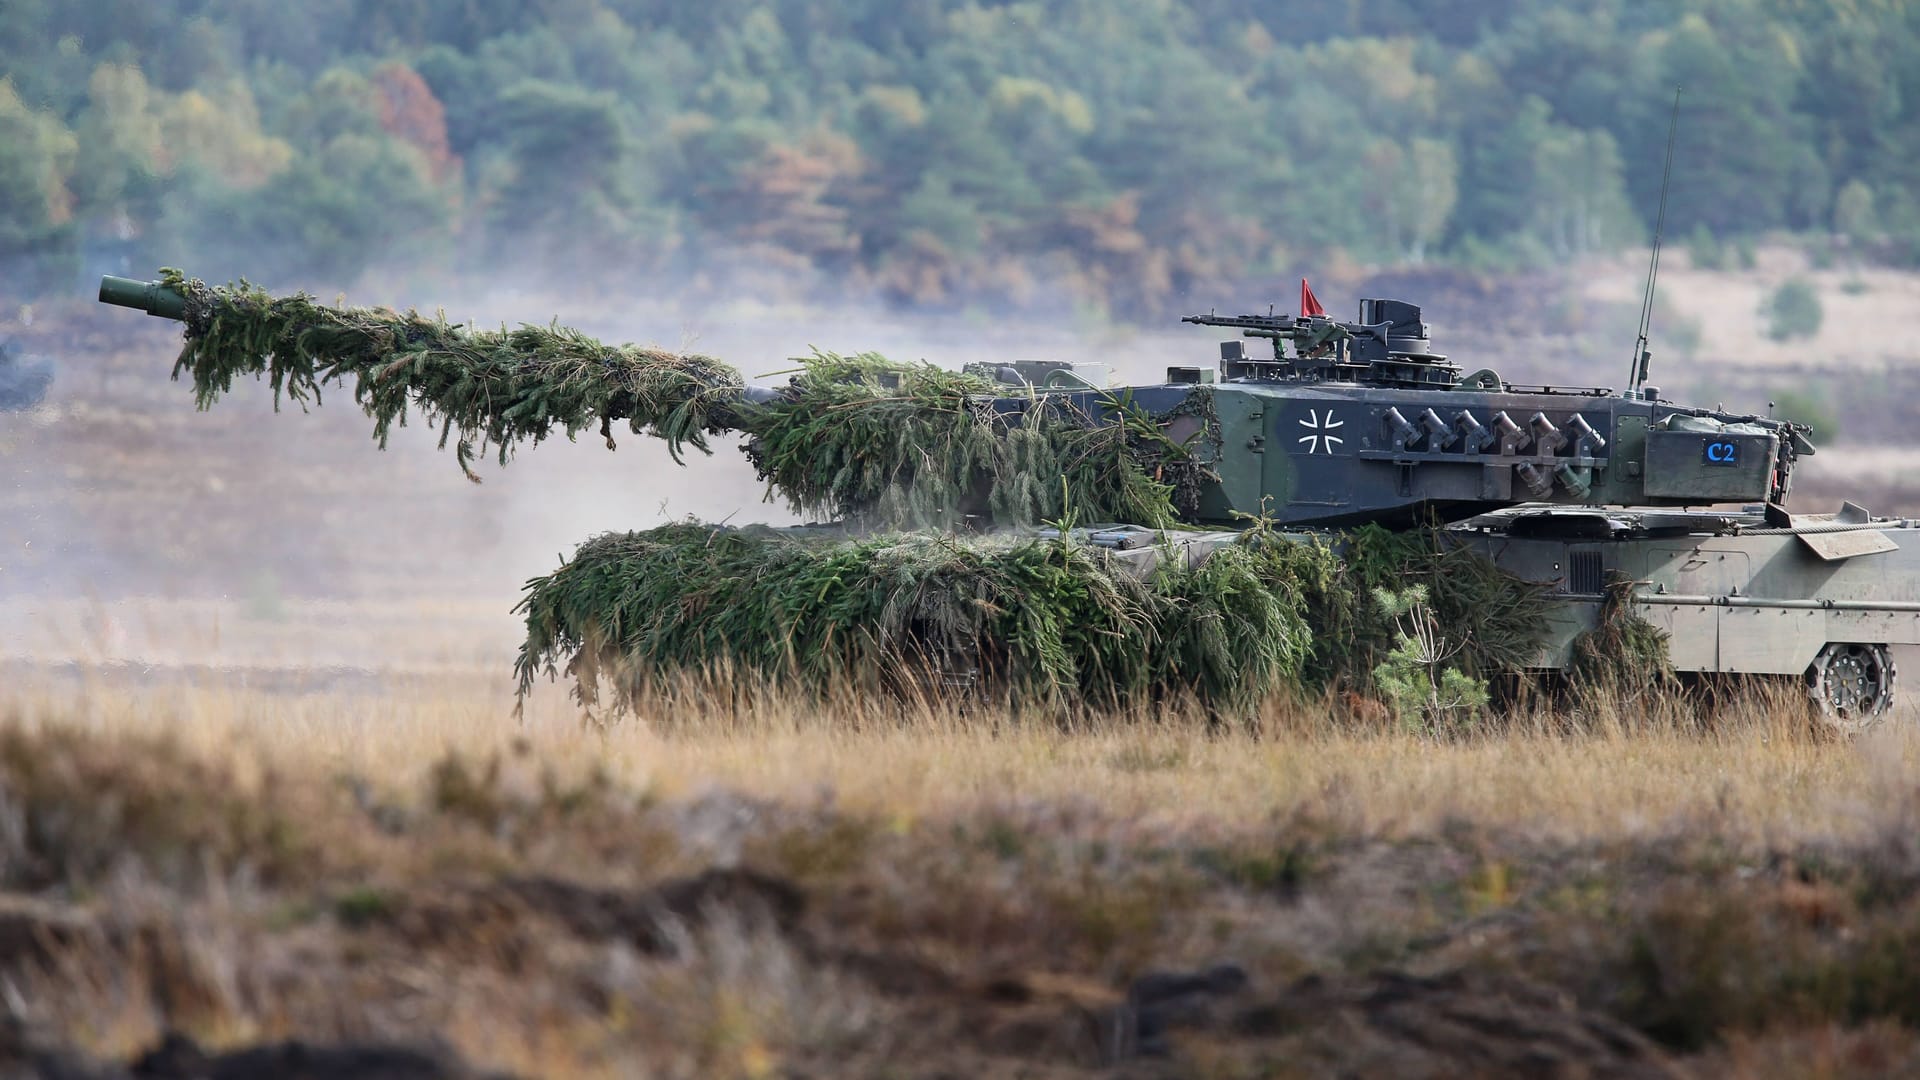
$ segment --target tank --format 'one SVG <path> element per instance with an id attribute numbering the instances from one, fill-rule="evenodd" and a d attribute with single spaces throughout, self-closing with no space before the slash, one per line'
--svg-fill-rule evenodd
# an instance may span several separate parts
<path id="1" fill-rule="evenodd" d="M 411 405 L 459 432 L 463 467 L 477 439 L 500 446 L 596 424 L 611 444 L 614 421 L 668 440 L 670 451 L 733 430 L 769 485 L 801 510 L 839 512 L 838 525 L 705 534 L 699 567 L 667 532 L 595 539 L 559 572 L 530 586 L 521 685 L 560 656 L 587 692 L 609 656 L 658 670 L 743 657 L 925 689 L 882 670 L 913 654 L 940 685 L 973 685 L 984 673 L 1045 669 L 1053 692 L 1153 693 L 1205 666 L 1211 684 L 1240 694 L 1312 668 L 1319 654 L 1299 641 L 1393 631 L 1396 641 L 1455 641 L 1485 671 L 1532 677 L 1571 673 L 1617 619 L 1654 632 L 1663 669 L 1682 676 L 1778 676 L 1797 679 L 1834 724 L 1863 727 L 1891 709 L 1896 675 L 1891 646 L 1920 643 L 1920 521 L 1878 518 L 1851 504 L 1830 515 L 1787 511 L 1794 463 L 1815 451 L 1804 426 L 1679 404 L 1652 388 L 1518 385 L 1439 353 L 1419 306 L 1399 299 L 1363 299 L 1352 322 L 1321 314 L 1191 315 L 1184 322 L 1239 331 L 1205 362 L 1169 366 L 1164 383 L 1113 387 L 1103 366 L 1017 360 L 953 373 L 865 358 L 817 357 L 786 387 L 751 387 L 718 361 L 600 343 L 554 327 L 477 334 L 415 314 L 332 308 L 243 286 L 216 289 L 168 271 L 159 282 L 104 278 L 99 299 L 188 324 L 178 373 L 191 372 L 202 406 L 246 372 L 292 388 L 349 381 L 380 432 Z M 1367 599 L 1329 599 L 1298 551 L 1355 566 L 1355 553 L 1392 548 L 1441 596 L 1429 607 L 1363 617 Z M 1103 602 L 1067 613 L 1017 582 L 1046 568 L 1099 581 Z M 849 574 L 904 580 L 928 573 L 876 600 L 846 591 Z M 835 644 L 824 661 L 791 643 L 809 632 L 839 643 L 861 636 L 883 644 Z M 743 561 L 692 593 L 689 584 L 734 546 Z M 1293 607 L 1251 613 L 1241 601 L 1268 589 Z M 1374 563 L 1352 586 L 1390 587 L 1396 572 Z M 1002 615 L 1018 606 L 1018 640 L 998 641 Z M 747 577 L 791 591 L 768 604 Z M 834 574 L 805 577 L 813 551 Z M 1460 580 L 1494 582 L 1473 594 Z"/>

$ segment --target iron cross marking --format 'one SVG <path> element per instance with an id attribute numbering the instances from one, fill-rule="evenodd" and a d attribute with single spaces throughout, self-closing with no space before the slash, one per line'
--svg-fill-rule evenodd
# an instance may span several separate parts
<path id="1" fill-rule="evenodd" d="M 1307 446 L 1307 454 L 1325 453 L 1332 454 L 1335 446 L 1342 445 L 1345 440 L 1337 435 L 1331 434 L 1332 430 L 1344 426 L 1344 421 L 1334 419 L 1330 408 L 1322 414 L 1319 410 L 1309 409 L 1309 417 L 1297 422 L 1310 432 L 1298 438 L 1297 443 Z"/>

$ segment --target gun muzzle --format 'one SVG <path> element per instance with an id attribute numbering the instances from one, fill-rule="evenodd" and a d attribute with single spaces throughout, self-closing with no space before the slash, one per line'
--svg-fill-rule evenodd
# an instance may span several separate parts
<path id="1" fill-rule="evenodd" d="M 185 311 L 185 297 L 159 282 L 151 282 L 108 275 L 102 278 L 99 293 L 100 302 L 144 311 L 153 316 L 175 320 L 183 319 Z"/>

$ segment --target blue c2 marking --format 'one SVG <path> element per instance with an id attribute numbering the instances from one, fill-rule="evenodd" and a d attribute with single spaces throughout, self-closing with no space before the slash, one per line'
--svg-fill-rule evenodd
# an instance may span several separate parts
<path id="1" fill-rule="evenodd" d="M 1704 448 L 1704 459 L 1707 464 L 1728 466 L 1738 464 L 1738 445 L 1735 441 L 1706 441 Z"/>

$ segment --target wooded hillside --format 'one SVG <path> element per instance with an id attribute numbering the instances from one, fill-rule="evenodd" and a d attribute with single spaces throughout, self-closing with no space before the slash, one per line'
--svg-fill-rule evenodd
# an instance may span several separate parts
<path id="1" fill-rule="evenodd" d="M 11 0 L 0 14 L 0 291 L 17 298 L 78 288 L 86 274 L 188 262 L 199 275 L 340 287 L 372 264 L 417 269 L 559 266 L 659 278 L 731 260 L 908 303 L 1067 300 L 1130 315 L 1160 310 L 1218 282 L 1312 266 L 1444 262 L 1481 267 L 1543 264 L 1645 241 L 1652 230 L 1672 90 L 1685 86 L 1669 233 L 1704 250 L 1781 229 L 1852 257 L 1914 263 L 1920 248 L 1920 6 L 1893 0 L 1070 0 L 1018 3 L 941 0 L 469 0 L 436 3 L 369 0 Z"/>

